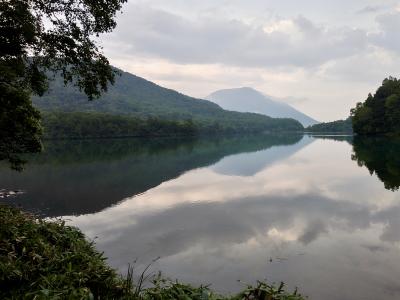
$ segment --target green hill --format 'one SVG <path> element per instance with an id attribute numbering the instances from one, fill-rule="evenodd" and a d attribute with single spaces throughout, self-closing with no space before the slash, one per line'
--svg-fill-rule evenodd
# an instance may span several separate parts
<path id="1" fill-rule="evenodd" d="M 99 118 L 107 118 L 108 123 L 112 122 L 118 128 L 125 127 L 127 123 L 136 124 L 141 121 L 146 122 L 150 119 L 152 124 L 156 123 L 162 127 L 165 121 L 179 122 L 172 127 L 179 128 L 184 126 L 184 122 L 195 128 L 195 132 L 230 132 L 299 131 L 303 130 L 302 125 L 297 121 L 287 118 L 277 119 L 253 113 L 243 113 L 228 111 L 209 101 L 193 98 L 182 94 L 170 89 L 164 88 L 144 79 L 126 72 L 120 71 L 122 75 L 117 77 L 115 85 L 110 87 L 109 91 L 100 98 L 94 101 L 88 101 L 86 96 L 73 87 L 65 87 L 61 79 L 56 77 L 50 85 L 50 91 L 42 97 L 33 97 L 33 104 L 44 113 L 44 124 L 52 124 L 51 136 L 56 136 L 57 124 L 63 125 L 63 119 L 72 119 L 77 120 L 86 126 L 90 126 L 91 122 L 87 122 L 87 117 L 93 119 L 93 114 Z M 133 135 L 129 133 L 136 131 L 132 129 L 117 135 Z M 148 128 L 145 124 L 146 129 L 139 132 L 152 132 L 152 128 Z M 187 132 L 194 132 L 193 130 L 182 130 L 183 134 Z M 128 122 L 125 118 L 132 118 L 133 122 Z M 54 112 L 59 113 L 54 118 Z M 114 118 L 117 115 L 124 118 Z M 64 135 L 68 130 L 63 129 Z M 51 122 L 46 121 L 51 118 Z M 69 114 L 60 114 L 60 112 Z M 76 113 L 80 113 L 77 117 Z"/>
<path id="2" fill-rule="evenodd" d="M 321 133 L 346 133 L 350 134 L 353 133 L 352 125 L 352 121 L 350 117 L 345 120 L 337 120 L 337 121 L 321 123 L 310 126 L 305 129 L 306 132 Z"/>

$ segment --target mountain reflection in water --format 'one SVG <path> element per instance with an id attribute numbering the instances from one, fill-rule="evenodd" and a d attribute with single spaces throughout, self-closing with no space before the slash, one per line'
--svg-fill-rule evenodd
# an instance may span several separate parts
<path id="1" fill-rule="evenodd" d="M 9 202 L 16 202 L 24 208 L 51 217 L 94 213 L 116 204 L 125 198 L 140 194 L 168 180 L 175 178 L 189 170 L 214 164 L 224 157 L 236 153 L 257 151 L 270 148 L 277 145 L 293 145 L 302 139 L 301 135 L 271 136 L 228 137 L 215 139 L 130 139 L 52 141 L 45 144 L 45 153 L 27 158 L 29 162 L 24 172 L 20 173 L 10 170 L 4 164 L 0 170 L 0 181 L 3 187 L 12 190 L 22 190 L 27 192 L 16 200 L 11 198 Z"/>
<path id="2" fill-rule="evenodd" d="M 400 299 L 400 205 L 398 161 L 399 143 L 392 139 L 368 139 L 356 137 L 284 136 L 260 136 L 256 137 L 182 141 L 164 140 L 149 142 L 128 140 L 124 141 L 80 142 L 73 146 L 48 146 L 49 152 L 32 160 L 25 174 L 12 175 L 11 171 L 1 170 L 1 181 L 26 190 L 25 198 L 15 198 L 32 209 L 49 206 L 48 215 L 64 215 L 70 224 L 77 226 L 90 238 L 96 238 L 97 247 L 106 254 L 111 265 L 125 273 L 128 264 L 138 259 L 137 267 L 138 272 L 155 257 L 162 257 L 152 266 L 153 270 L 162 270 L 167 276 L 196 284 L 210 284 L 218 291 L 231 292 L 243 288 L 236 280 L 248 282 L 266 278 L 271 281 L 285 281 L 291 289 L 296 286 L 311 299 Z M 40 201 L 41 197 L 47 200 L 38 206 L 32 199 Z M 57 201 L 50 203 L 53 195 Z"/>

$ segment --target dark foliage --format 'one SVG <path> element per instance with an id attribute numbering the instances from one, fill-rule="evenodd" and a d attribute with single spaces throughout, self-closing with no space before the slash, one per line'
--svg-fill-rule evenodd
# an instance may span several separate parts
<path id="1" fill-rule="evenodd" d="M 383 182 L 386 189 L 394 191 L 398 190 L 400 186 L 400 139 L 396 138 L 372 137 L 367 137 L 355 136 L 353 143 L 353 152 L 352 159 L 356 161 L 360 167 L 365 166 L 369 171 L 371 175 L 375 173 L 378 178 Z"/>
<path id="2" fill-rule="evenodd" d="M 171 121 L 154 118 L 141 119 L 133 117 L 96 113 L 86 113 L 82 112 L 70 113 L 48 113 L 43 113 L 44 136 L 51 139 L 60 138 L 99 138 L 122 137 L 176 136 L 193 136 L 197 134 L 198 129 L 191 120 L 177 121 Z"/>
<path id="3" fill-rule="evenodd" d="M 1 2 L 0 9 L 2 16 L 0 24 L 1 60 L 2 70 L 13 73 L 18 76 L 8 83 L 22 88 L 35 94 L 42 95 L 47 87 L 47 77 L 46 71 L 58 71 L 62 76 L 64 83 L 74 83 L 91 99 L 100 95 L 101 91 L 107 91 L 107 82 L 112 82 L 114 78 L 114 73 L 106 58 L 101 53 L 93 38 L 102 33 L 111 31 L 116 25 L 114 19 L 115 15 L 125 0 L 107 0 L 97 1 L 77 0 L 73 1 L 51 0 L 11 0 Z"/>
<path id="4" fill-rule="evenodd" d="M 18 155 L 21 151 L 36 152 L 41 151 L 40 140 L 40 117 L 38 113 L 32 106 L 30 99 L 31 94 L 42 96 L 48 87 L 47 77 L 53 72 L 60 74 L 64 84 L 73 83 L 91 99 L 98 97 L 100 93 L 107 90 L 107 83 L 114 81 L 114 71 L 107 60 L 101 53 L 93 38 L 101 33 L 111 31 L 116 25 L 114 19 L 115 15 L 125 0 L 105 0 L 99 1 L 77 0 L 73 1 L 51 0 L 9 0 L 0 2 L 0 123 L 1 127 L 0 136 L 0 159 L 8 159 L 14 167 L 20 167 Z"/>
<path id="5" fill-rule="evenodd" d="M 367 99 L 362 103 L 357 103 L 356 107 L 351 110 L 352 119 L 354 132 L 361 135 L 400 135 L 400 80 L 390 77 L 385 79 L 374 95 L 369 94 Z"/>
<path id="6" fill-rule="evenodd" d="M 277 121 L 275 125 L 274 121 L 266 124 L 260 120 L 249 118 L 239 115 L 236 120 L 232 119 L 218 121 L 216 120 L 201 120 L 193 121 L 192 119 L 180 120 L 168 120 L 157 117 L 148 117 L 144 119 L 138 117 L 127 115 L 118 115 L 90 112 L 71 112 L 67 113 L 59 112 L 42 112 L 44 132 L 44 136 L 51 139 L 70 138 L 100 138 L 123 137 L 167 137 L 186 136 L 209 135 L 231 134 L 244 133 L 258 133 L 269 130 L 276 131 L 296 131 L 296 126 L 291 126 L 290 119 L 287 126 L 284 120 Z"/>
<path id="7" fill-rule="evenodd" d="M 67 299 L 88 299 L 96 297 L 112 298 L 123 295 L 122 281 L 117 276 L 115 272 L 105 264 L 103 256 L 95 250 L 93 244 L 86 241 L 83 235 L 79 230 L 65 225 L 64 221 L 52 222 L 47 222 L 34 216 L 22 213 L 16 209 L 0 205 L 0 299 Z"/>
<path id="8" fill-rule="evenodd" d="M 345 120 L 339 120 L 331 122 L 321 123 L 310 126 L 305 129 L 307 132 L 322 133 L 351 133 L 353 132 L 352 125 L 352 121 L 350 117 Z"/>
<path id="9" fill-rule="evenodd" d="M 24 90 L 13 87 L 12 85 L 4 84 L 0 82 L 0 136 L 1 140 L 0 145 L 0 160 L 8 160 L 13 169 L 20 170 L 24 160 L 19 156 L 24 153 L 35 152 L 41 150 L 40 134 L 41 136 L 40 116 L 39 112 L 33 107 L 28 93 Z"/>

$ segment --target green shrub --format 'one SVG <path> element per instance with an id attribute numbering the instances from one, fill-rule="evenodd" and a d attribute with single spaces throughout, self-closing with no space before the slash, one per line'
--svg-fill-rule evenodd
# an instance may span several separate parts
<path id="1" fill-rule="evenodd" d="M 29 214 L 23 213 L 16 209 L 3 206 L 0 206 L 0 299 L 9 298 L 18 299 L 22 296 L 33 299 L 50 298 L 54 299 L 63 298 L 67 295 L 72 298 L 80 299 L 93 298 L 110 298 L 122 295 L 123 290 L 122 281 L 111 268 L 106 265 L 104 256 L 95 250 L 93 243 L 87 242 L 82 233 L 75 228 L 65 225 L 64 221 L 46 221 Z"/>

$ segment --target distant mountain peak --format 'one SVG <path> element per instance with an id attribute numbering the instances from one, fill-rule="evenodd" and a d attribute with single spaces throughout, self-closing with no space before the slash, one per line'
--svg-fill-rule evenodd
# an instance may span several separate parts
<path id="1" fill-rule="evenodd" d="M 251 87 L 244 86 L 244 87 L 235 88 L 231 88 L 223 89 L 217 91 L 211 94 L 211 95 L 216 93 L 227 92 L 250 92 L 260 94 L 262 93 L 260 92 L 255 89 Z"/>
<path id="2" fill-rule="evenodd" d="M 252 112 L 267 115 L 276 118 L 292 118 L 297 120 L 305 126 L 313 125 L 319 123 L 319 122 L 294 108 L 288 104 L 268 96 L 257 90 L 251 87 L 242 87 L 236 88 L 224 89 L 216 91 L 207 96 L 205 99 L 209 100 L 228 110 L 242 112 Z"/>
<path id="3" fill-rule="evenodd" d="M 245 86 L 245 87 L 238 88 L 238 89 L 245 90 L 253 91 L 259 93 L 258 91 L 251 87 L 249 87 Z M 231 90 L 235 90 L 237 88 L 231 88 Z"/>

